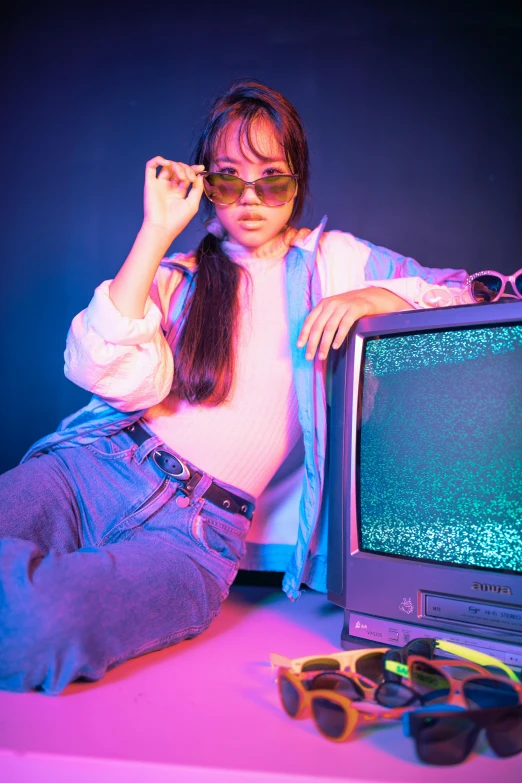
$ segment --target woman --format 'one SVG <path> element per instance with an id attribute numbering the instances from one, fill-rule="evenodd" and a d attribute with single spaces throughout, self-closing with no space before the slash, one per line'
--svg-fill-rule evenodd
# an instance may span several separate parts
<path id="1" fill-rule="evenodd" d="M 431 269 L 340 232 L 324 233 L 324 221 L 313 231 L 295 228 L 308 192 L 308 150 L 299 114 L 283 96 L 258 82 L 240 80 L 214 102 L 196 148 L 193 165 L 155 157 L 146 166 L 143 224 L 130 253 L 115 278 L 100 285 L 87 309 L 74 317 L 66 344 L 66 377 L 95 394 L 90 404 L 61 423 L 58 431 L 33 445 L 19 466 L 0 477 L 0 629 L 0 687 L 22 691 L 37 687 L 56 694 L 75 678 L 99 679 L 109 668 L 126 659 L 200 634 L 218 613 L 243 555 L 256 500 L 300 443 L 304 443 L 304 477 L 298 524 L 283 586 L 292 600 L 298 596 L 301 582 L 325 591 L 325 530 L 321 510 L 326 442 L 324 371 L 328 350 L 338 348 L 355 320 L 366 315 L 437 305 L 441 297 L 458 302 L 466 275 L 463 270 Z M 170 245 L 196 214 L 203 194 L 212 211 L 207 234 L 195 252 L 162 259 Z"/>

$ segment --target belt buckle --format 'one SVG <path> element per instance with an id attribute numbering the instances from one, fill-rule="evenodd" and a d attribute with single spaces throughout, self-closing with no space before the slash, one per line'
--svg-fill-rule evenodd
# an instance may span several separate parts
<path id="1" fill-rule="evenodd" d="M 192 476 L 190 469 L 180 459 L 170 452 L 160 449 L 153 451 L 153 460 L 159 469 L 179 481 L 187 481 Z M 173 469 L 179 465 L 180 470 L 175 470 Z"/>

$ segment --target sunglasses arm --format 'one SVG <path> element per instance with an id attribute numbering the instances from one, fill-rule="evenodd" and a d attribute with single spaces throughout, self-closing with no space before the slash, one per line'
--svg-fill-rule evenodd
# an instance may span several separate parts
<path id="1" fill-rule="evenodd" d="M 282 655 L 275 653 L 270 653 L 270 663 L 272 667 L 282 667 L 292 669 L 292 660 Z"/>
<path id="2" fill-rule="evenodd" d="M 386 660 L 385 663 L 385 669 L 398 675 L 402 677 L 409 678 L 409 667 L 405 664 L 390 660 Z"/>
<path id="3" fill-rule="evenodd" d="M 518 683 L 520 680 L 513 670 L 498 659 L 494 657 L 457 644 L 440 640 L 437 640 L 437 648 L 449 653 L 471 661 L 483 666 L 492 666 L 505 672 L 509 679 Z"/>
<path id="4" fill-rule="evenodd" d="M 463 707 L 451 704 L 440 704 L 436 705 L 419 707 L 414 710 L 407 710 L 401 715 L 404 736 L 409 737 L 413 737 L 410 717 L 411 715 L 425 714 L 429 717 L 430 712 L 437 713 L 444 712 L 453 713 L 467 711 Z"/>

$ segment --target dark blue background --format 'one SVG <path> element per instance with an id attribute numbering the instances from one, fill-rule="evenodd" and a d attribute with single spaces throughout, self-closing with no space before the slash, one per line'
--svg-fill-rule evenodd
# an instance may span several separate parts
<path id="1" fill-rule="evenodd" d="M 492 267 L 507 274 L 521 267 L 521 225 L 522 13 L 510 11 L 508 3 L 437 3 L 323 2 L 314 7 L 298 2 L 206 3 L 20 2 L 9 3 L 3 46 L 3 213 L 0 326 L 2 438 L 0 471 L 15 465 L 32 441 L 55 429 L 60 419 L 87 402 L 90 396 L 63 377 L 63 352 L 69 321 L 87 304 L 97 283 L 115 274 L 131 246 L 142 217 L 142 188 L 144 161 L 157 154 L 186 161 L 203 115 L 214 95 L 239 76 L 253 76 L 282 91 L 298 108 L 308 131 L 311 148 L 313 200 L 305 222 L 312 227 L 327 213 L 329 229 L 342 229 L 414 257 L 426 265 L 466 267 L 470 272 Z M 198 218 L 175 243 L 172 249 L 189 250 L 203 233 Z"/>

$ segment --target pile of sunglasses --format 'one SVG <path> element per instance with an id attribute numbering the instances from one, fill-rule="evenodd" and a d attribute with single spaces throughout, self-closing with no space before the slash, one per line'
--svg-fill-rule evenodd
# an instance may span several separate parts
<path id="1" fill-rule="evenodd" d="M 277 683 L 282 706 L 291 718 L 303 718 L 311 715 L 319 732 L 330 740 L 338 742 L 346 740 L 358 726 L 385 720 L 401 720 L 405 735 L 413 738 L 417 757 L 424 763 L 436 765 L 451 765 L 463 762 L 473 749 L 483 728 L 490 746 L 498 757 L 509 757 L 522 752 L 522 683 L 513 670 L 498 659 L 463 646 L 436 639 L 414 639 L 402 648 L 368 648 L 319 656 L 310 656 L 292 660 L 276 654 L 270 656 L 271 665 L 278 667 Z M 456 657 L 434 660 L 437 650 Z"/>

